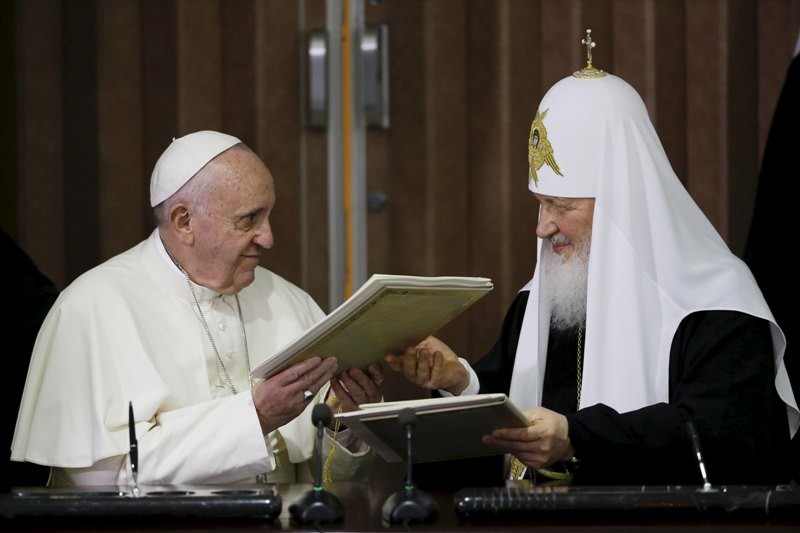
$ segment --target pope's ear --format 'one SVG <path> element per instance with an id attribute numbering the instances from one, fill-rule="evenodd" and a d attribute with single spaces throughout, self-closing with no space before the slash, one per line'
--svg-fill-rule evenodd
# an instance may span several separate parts
<path id="1" fill-rule="evenodd" d="M 175 204 L 169 212 L 169 219 L 171 228 L 182 241 L 187 244 L 190 244 L 193 239 L 193 234 L 191 224 L 191 211 L 188 206 L 182 203 Z"/>

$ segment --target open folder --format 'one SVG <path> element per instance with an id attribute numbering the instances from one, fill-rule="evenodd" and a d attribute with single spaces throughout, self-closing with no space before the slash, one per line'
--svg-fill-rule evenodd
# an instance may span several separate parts
<path id="1" fill-rule="evenodd" d="M 497 428 L 522 427 L 530 425 L 527 419 L 505 394 L 478 394 L 452 397 L 434 398 L 367 404 L 361 404 L 361 410 L 336 414 L 335 418 L 347 426 L 388 462 L 405 460 L 407 452 L 406 429 L 398 423 L 399 413 L 406 408 L 412 408 L 417 416 L 412 435 L 413 462 L 417 463 L 503 454 L 500 450 L 483 444 L 481 438 Z"/>
<path id="2" fill-rule="evenodd" d="M 491 290 L 493 286 L 490 279 L 478 277 L 430 277 L 375 274 L 354 294 L 325 318 L 252 370 L 252 378 L 265 378 L 301 361 L 317 355 L 324 357 L 337 356 L 340 369 L 363 368 L 373 362 L 382 362 L 385 354 L 400 353 L 408 346 L 414 345 L 437 331 Z"/>

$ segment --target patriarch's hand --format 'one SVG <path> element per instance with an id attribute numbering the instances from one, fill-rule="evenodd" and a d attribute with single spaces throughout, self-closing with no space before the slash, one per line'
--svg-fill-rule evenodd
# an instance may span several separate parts
<path id="1" fill-rule="evenodd" d="M 387 354 L 384 359 L 391 369 L 400 373 L 413 383 L 427 389 L 443 389 L 455 395 L 460 394 L 469 384 L 469 374 L 451 348 L 436 337 L 430 336 L 415 346 L 406 348 L 403 354 Z"/>
<path id="2" fill-rule="evenodd" d="M 483 437 L 484 443 L 516 456 L 523 463 L 529 467 L 536 469 L 547 466 L 555 462 L 567 460 L 573 457 L 574 451 L 569 439 L 569 431 L 568 422 L 565 416 L 545 408 L 539 407 L 524 411 L 525 416 L 531 421 L 532 425 L 524 428 L 507 428 L 494 430 L 491 434 Z"/>

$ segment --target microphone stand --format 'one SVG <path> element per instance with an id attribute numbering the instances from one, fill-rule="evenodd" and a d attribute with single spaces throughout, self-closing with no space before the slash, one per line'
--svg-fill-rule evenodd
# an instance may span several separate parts
<path id="1" fill-rule="evenodd" d="M 703 481 L 703 488 L 698 490 L 701 492 L 710 492 L 715 491 L 708 479 L 704 462 L 700 446 L 700 442 L 698 433 L 694 424 L 691 420 L 686 420 L 686 428 L 691 440 L 693 449 L 698 465 L 700 474 Z"/>
<path id="2" fill-rule="evenodd" d="M 415 486 L 412 479 L 412 438 L 413 428 L 416 423 L 416 414 L 412 408 L 405 408 L 398 414 L 398 423 L 405 428 L 407 445 L 406 472 L 406 480 L 403 488 L 389 496 L 382 506 L 382 518 L 391 523 L 408 523 L 414 521 L 426 522 L 434 518 L 438 512 L 438 505 L 428 493 L 418 490 Z"/>
<path id="3" fill-rule="evenodd" d="M 315 486 L 290 505 L 289 509 L 292 519 L 302 524 L 335 522 L 343 518 L 344 510 L 341 501 L 333 494 L 323 489 L 322 484 L 322 448 L 324 427 L 332 420 L 332 412 L 326 403 L 319 403 L 312 410 L 312 422 L 317 428 L 317 443 L 315 477 Z"/>

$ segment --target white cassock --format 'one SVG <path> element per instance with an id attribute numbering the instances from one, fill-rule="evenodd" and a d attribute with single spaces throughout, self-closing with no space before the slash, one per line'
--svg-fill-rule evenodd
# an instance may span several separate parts
<path id="1" fill-rule="evenodd" d="M 266 471 L 269 483 L 312 479 L 307 462 L 312 456 L 317 433 L 311 421 L 312 405 L 323 399 L 328 387 L 324 387 L 300 416 L 264 438 L 250 392 L 242 331 L 235 297 L 222 295 L 197 285 L 192 285 L 215 344 L 238 393 L 233 396 L 199 314 L 185 277 L 169 258 L 156 231 L 142 243 L 83 274 L 62 292 L 42 325 L 34 348 L 12 444 L 12 459 L 53 466 L 54 484 L 129 484 L 128 402 L 134 406 L 139 455 L 139 484 L 248 483 Z M 239 293 L 250 363 L 253 368 L 322 318 L 324 313 L 307 293 L 272 272 L 258 266 L 253 283 Z M 336 446 L 331 469 L 332 479 L 362 477 L 372 455 L 362 449 L 354 453 L 332 442 L 328 434 L 322 454 Z"/>

